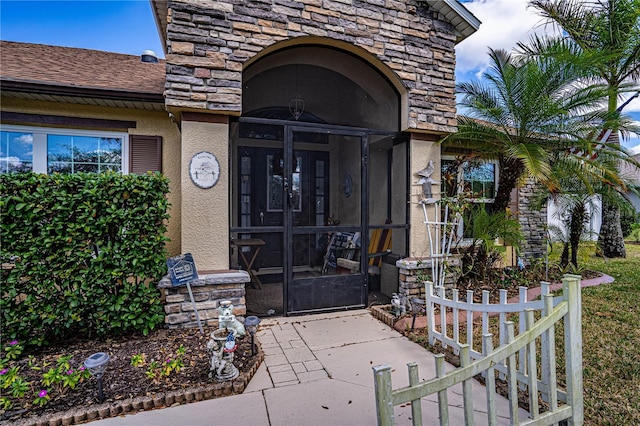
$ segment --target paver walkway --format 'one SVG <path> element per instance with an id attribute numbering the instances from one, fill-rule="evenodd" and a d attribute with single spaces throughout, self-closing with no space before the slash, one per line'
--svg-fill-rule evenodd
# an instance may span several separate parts
<path id="1" fill-rule="evenodd" d="M 372 317 L 367 310 L 353 311 L 295 317 L 266 319 L 260 325 L 258 337 L 265 353 L 265 360 L 254 376 L 243 394 L 92 422 L 96 426 L 133 425 L 210 425 L 215 424 L 256 425 L 376 425 L 376 415 L 372 366 L 386 364 L 393 367 L 392 377 L 394 389 L 408 385 L 407 362 L 418 362 L 421 379 L 435 377 L 433 354 Z M 463 424 L 462 391 L 460 385 L 449 390 L 450 418 L 452 424 Z M 473 381 L 476 424 L 486 424 L 485 391 L 483 386 Z M 437 423 L 437 395 L 422 399 L 424 424 Z M 411 424 L 411 404 L 395 408 L 396 424 Z M 498 405 L 499 424 L 508 424 L 508 406 L 505 398 L 499 398 Z M 525 420 L 527 413 L 521 410 L 520 418 Z"/>

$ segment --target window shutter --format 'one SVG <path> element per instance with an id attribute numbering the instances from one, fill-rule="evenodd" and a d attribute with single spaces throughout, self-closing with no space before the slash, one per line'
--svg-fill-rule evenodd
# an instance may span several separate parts
<path id="1" fill-rule="evenodd" d="M 162 138 L 158 136 L 129 135 L 129 173 L 136 174 L 143 174 L 149 171 L 162 171 Z"/>

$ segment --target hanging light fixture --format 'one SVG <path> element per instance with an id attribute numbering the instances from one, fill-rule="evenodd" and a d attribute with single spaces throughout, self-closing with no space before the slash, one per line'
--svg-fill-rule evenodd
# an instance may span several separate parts
<path id="1" fill-rule="evenodd" d="M 291 97 L 289 103 L 289 110 L 291 114 L 294 118 L 297 121 L 304 112 L 305 104 L 302 94 L 298 91 L 297 87 L 297 70 L 298 66 L 295 64 L 294 73 L 294 86 L 296 90 Z"/>
<path id="2" fill-rule="evenodd" d="M 299 92 L 295 92 L 292 96 L 289 102 L 289 110 L 295 120 L 298 120 L 301 115 L 303 114 L 305 105 L 304 100 Z"/>

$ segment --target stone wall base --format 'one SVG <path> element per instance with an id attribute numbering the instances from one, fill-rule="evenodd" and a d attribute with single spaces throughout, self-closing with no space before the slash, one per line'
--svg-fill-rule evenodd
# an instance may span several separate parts
<path id="1" fill-rule="evenodd" d="M 250 276 L 246 271 L 234 270 L 225 270 L 223 271 L 200 271 L 198 280 L 194 280 L 190 284 L 196 306 L 202 325 L 217 327 L 219 314 L 218 309 L 222 300 L 230 300 L 234 307 L 233 312 L 241 321 L 246 314 L 245 284 L 250 282 Z M 186 285 L 173 287 L 169 276 L 165 276 L 159 283 L 157 287 L 161 290 L 165 303 L 165 327 L 170 329 L 187 328 L 198 328 L 196 316 Z"/>
<path id="2" fill-rule="evenodd" d="M 425 286 L 424 282 L 432 280 L 432 262 L 431 258 L 405 258 L 397 261 L 396 266 L 399 270 L 399 295 L 405 295 L 408 301 L 416 297 L 425 299 Z M 448 264 L 445 276 L 445 286 L 450 287 L 454 286 L 458 277 L 457 269 L 460 265 L 460 261 L 458 257 L 451 256 L 447 261 Z"/>

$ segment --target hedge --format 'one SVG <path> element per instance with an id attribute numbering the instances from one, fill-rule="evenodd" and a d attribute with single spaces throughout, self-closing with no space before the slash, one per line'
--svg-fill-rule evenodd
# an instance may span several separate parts
<path id="1" fill-rule="evenodd" d="M 147 333 L 163 322 L 163 309 L 160 299 L 160 293 L 155 284 L 166 272 L 166 222 L 168 218 L 168 179 L 160 174 L 124 175 L 110 172 L 101 174 L 78 173 L 45 175 L 30 173 L 0 175 L 0 260 L 3 264 L 0 305 L 3 341 L 16 339 L 30 346 L 40 346 L 75 337 L 107 336 L 137 331 Z"/>

